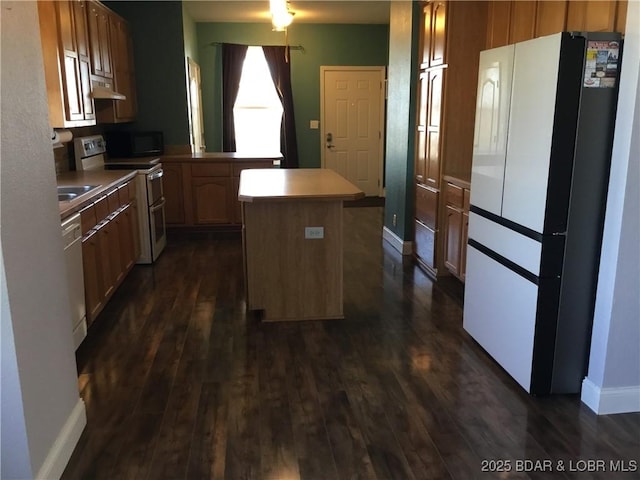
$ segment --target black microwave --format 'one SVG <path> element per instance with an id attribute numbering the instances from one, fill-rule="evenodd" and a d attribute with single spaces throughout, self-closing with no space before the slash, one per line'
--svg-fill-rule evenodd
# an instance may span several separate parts
<path id="1" fill-rule="evenodd" d="M 106 147 L 108 155 L 112 158 L 145 157 L 162 155 L 164 151 L 163 133 L 160 131 L 120 131 L 116 132 L 106 132 Z"/>

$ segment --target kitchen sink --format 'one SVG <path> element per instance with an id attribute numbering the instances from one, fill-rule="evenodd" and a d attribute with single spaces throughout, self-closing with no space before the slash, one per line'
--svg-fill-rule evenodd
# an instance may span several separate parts
<path id="1" fill-rule="evenodd" d="M 70 194 L 74 196 L 81 195 L 90 191 L 98 187 L 98 185 L 84 185 L 80 186 L 58 186 L 57 189 L 58 195 Z M 67 199 L 69 200 L 75 197 L 72 197 Z"/>
<path id="2" fill-rule="evenodd" d="M 69 201 L 77 197 L 79 195 L 75 193 L 58 193 L 58 201 Z"/>

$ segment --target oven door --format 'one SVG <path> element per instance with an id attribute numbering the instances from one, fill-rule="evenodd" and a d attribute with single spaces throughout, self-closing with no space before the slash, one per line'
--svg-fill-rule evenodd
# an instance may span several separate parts
<path id="1" fill-rule="evenodd" d="M 146 175 L 147 185 L 147 197 L 148 205 L 150 206 L 154 205 L 162 199 L 163 201 L 163 171 L 161 167 L 159 167 Z"/>
<path id="2" fill-rule="evenodd" d="M 149 224 L 152 261 L 155 261 L 166 245 L 165 213 L 164 211 L 165 201 L 164 197 L 161 197 L 159 201 L 149 207 Z"/>

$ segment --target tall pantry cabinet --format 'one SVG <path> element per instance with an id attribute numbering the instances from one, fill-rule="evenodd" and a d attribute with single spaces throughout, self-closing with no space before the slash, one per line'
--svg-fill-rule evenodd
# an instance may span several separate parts
<path id="1" fill-rule="evenodd" d="M 419 263 L 433 275 L 444 268 L 444 232 L 445 204 L 442 193 L 449 177 L 458 178 L 465 182 L 470 180 L 475 108 L 476 87 L 479 52 L 485 48 L 486 30 L 486 2 L 460 1 L 431 1 L 423 3 L 418 80 L 418 108 L 416 123 L 415 182 L 415 223 L 414 254 Z"/>

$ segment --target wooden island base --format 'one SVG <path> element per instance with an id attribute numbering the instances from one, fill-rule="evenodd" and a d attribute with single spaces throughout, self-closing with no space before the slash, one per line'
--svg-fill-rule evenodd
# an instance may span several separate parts
<path id="1" fill-rule="evenodd" d="M 364 197 L 363 192 L 332 170 L 316 169 L 268 170 L 244 170 L 240 177 L 239 199 L 242 203 L 243 227 L 243 241 L 247 295 L 247 309 L 263 310 L 263 321 L 288 321 L 344 318 L 343 311 L 343 201 Z"/>

